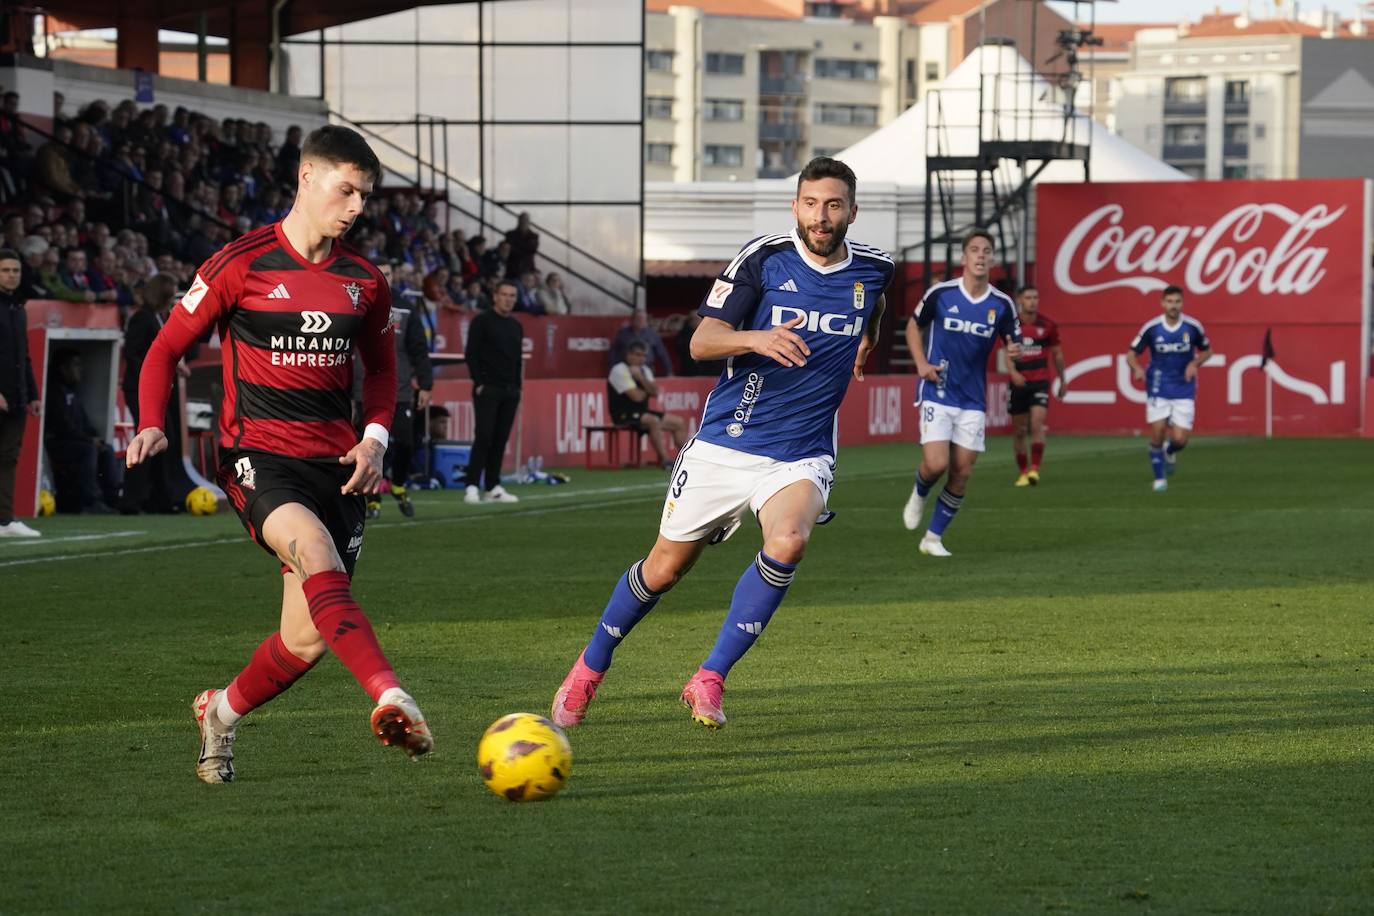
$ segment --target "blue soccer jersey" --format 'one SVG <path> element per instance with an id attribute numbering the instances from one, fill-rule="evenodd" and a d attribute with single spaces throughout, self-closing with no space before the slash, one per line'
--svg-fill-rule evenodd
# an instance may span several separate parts
<path id="1" fill-rule="evenodd" d="M 960 279 L 935 284 L 926 293 L 913 316 L 922 333 L 927 361 L 941 370 L 942 380 L 938 383 L 922 379 L 917 386 L 915 402 L 932 402 L 959 409 L 986 411 L 986 374 L 989 355 L 998 339 L 1020 339 L 1020 328 L 1015 305 L 1010 297 L 990 285 L 984 295 L 976 299 L 969 297 Z"/>
<path id="2" fill-rule="evenodd" d="M 1138 355 L 1149 350 L 1150 356 L 1146 372 L 1147 391 L 1148 397 L 1170 399 L 1195 399 L 1196 377 L 1192 380 L 1185 380 L 1185 370 L 1197 352 L 1210 350 L 1210 342 L 1201 323 L 1190 316 L 1180 315 L 1178 323 L 1170 328 L 1165 317 L 1161 315 L 1146 323 L 1131 343 L 1130 349 Z"/>
<path id="3" fill-rule="evenodd" d="M 801 318 L 804 322 L 793 329 L 812 351 L 803 367 L 785 367 L 770 358 L 751 353 L 731 358 L 705 404 L 697 438 L 721 446 L 786 462 L 835 453 L 836 414 L 845 395 L 860 342 L 896 267 L 891 258 L 879 249 L 846 239 L 846 258 L 828 267 L 817 266 L 804 252 L 803 244 L 794 232 L 751 240 L 718 278 L 698 311 L 702 316 L 722 320 L 739 330 L 765 330 Z"/>

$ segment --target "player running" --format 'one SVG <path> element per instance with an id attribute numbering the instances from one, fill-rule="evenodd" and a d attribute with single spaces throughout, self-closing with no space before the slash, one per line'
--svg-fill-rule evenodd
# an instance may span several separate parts
<path id="1" fill-rule="evenodd" d="M 937 557 L 953 556 L 943 545 L 942 535 L 961 506 L 978 454 L 985 450 L 986 400 L 986 372 L 989 355 L 997 339 L 1004 340 L 1009 360 L 1021 358 L 1019 327 L 1012 299 L 988 283 L 995 245 L 988 231 L 976 228 L 963 239 L 962 277 L 933 285 L 927 292 L 906 325 L 906 339 L 919 375 L 915 401 L 920 413 L 921 459 L 913 489 L 903 511 L 903 523 L 909 531 L 920 527 L 926 496 L 941 476 L 949 472 L 927 531 L 917 547 L 922 554 Z"/>
<path id="2" fill-rule="evenodd" d="M 1045 422 L 1049 406 L 1051 375 L 1048 362 L 1053 359 L 1057 381 L 1056 397 L 1063 399 L 1066 390 L 1065 367 L 1057 323 L 1038 313 L 1038 289 L 1027 284 L 1018 293 L 1017 302 L 1021 339 L 1021 358 L 1010 361 L 1009 413 L 1013 424 L 1014 448 L 1019 474 L 1014 486 L 1023 487 L 1038 484 L 1045 443 Z M 1029 430 L 1031 441 L 1030 452 L 1027 456 L 1026 439 Z"/>
<path id="3" fill-rule="evenodd" d="M 1178 452 L 1184 449 L 1194 423 L 1197 371 L 1211 358 L 1210 343 L 1202 325 L 1197 319 L 1182 314 L 1183 290 L 1173 285 L 1164 288 L 1162 295 L 1162 315 L 1146 323 L 1131 343 L 1126 356 L 1136 381 L 1147 382 L 1146 416 L 1150 437 L 1149 455 L 1153 476 L 1152 492 L 1166 492 L 1168 487 L 1166 476 L 1174 474 Z M 1137 357 L 1148 349 L 1151 353 L 1147 368 L 1143 368 Z"/>
<path id="4" fill-rule="evenodd" d="M 220 481 L 250 535 L 282 564 L 283 597 L 279 630 L 267 638 L 226 690 L 204 690 L 192 703 L 202 738 L 196 775 L 208 784 L 232 781 L 235 728 L 242 716 L 286 690 L 331 650 L 375 701 L 370 727 L 385 745 L 402 747 L 412 758 L 429 752 L 434 744 L 422 713 L 397 680 L 349 586 L 363 540 L 365 494 L 378 491 L 395 403 L 395 352 L 390 326 L 391 299 L 387 285 L 374 266 L 338 240 L 348 231 L 381 172 L 377 157 L 359 134 L 341 126 L 325 126 L 311 133 L 303 146 L 294 207 L 281 222 L 248 233 L 207 260 L 149 350 L 139 382 L 142 426 L 127 450 L 130 468 L 167 448 L 165 433 L 155 425 L 164 415 L 175 365 L 192 343 L 217 327 L 223 346 L 224 399 L 220 415 Z M 358 441 L 350 419 L 350 383 L 355 345 L 367 372 L 363 386 L 366 431 Z"/>
<path id="5" fill-rule="evenodd" d="M 793 207 L 797 228 L 790 233 L 758 238 L 747 244 L 718 278 L 698 311 L 704 317 L 691 341 L 691 356 L 698 360 L 729 359 L 705 406 L 698 434 L 684 446 L 673 467 L 657 540 L 647 557 L 634 563 L 620 578 L 591 639 L 556 693 L 551 714 L 564 728 L 581 723 L 621 641 L 692 567 L 706 546 L 728 538 L 751 512 L 761 526 L 763 547 L 740 578 L 714 648 L 683 689 L 680 698 L 698 724 L 716 729 L 727 722 L 721 706 L 725 677 L 760 635 L 787 593 L 815 525 L 830 519 L 825 506 L 833 482 L 836 414 L 852 377 L 862 379 L 863 364 L 876 342 L 894 262 L 878 249 L 845 239 L 856 214 L 854 172 L 840 161 L 818 156 L 802 170 Z"/>

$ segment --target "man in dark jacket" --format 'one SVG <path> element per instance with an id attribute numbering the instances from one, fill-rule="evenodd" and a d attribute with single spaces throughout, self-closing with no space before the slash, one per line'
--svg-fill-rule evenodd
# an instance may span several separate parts
<path id="1" fill-rule="evenodd" d="M 516 279 L 535 269 L 535 258 L 539 247 L 540 235 L 530 227 L 530 213 L 524 212 L 519 215 L 517 227 L 506 233 L 505 240 L 509 245 L 509 253 L 505 267 L 505 278 Z"/>
<path id="2" fill-rule="evenodd" d="M 413 462 L 417 429 L 423 422 L 422 417 L 429 405 L 433 383 L 433 370 L 429 352 L 429 337 L 426 331 L 423 300 L 422 296 L 402 293 L 396 296 L 392 314 L 392 330 L 396 340 L 397 401 L 388 448 L 384 460 L 384 474 L 390 482 L 390 491 L 403 515 L 408 518 L 414 516 L 414 507 L 405 485 Z M 356 418 L 361 416 L 361 373 L 355 373 L 353 392 Z M 373 261 L 390 286 L 394 266 L 390 260 L 378 259 Z M 380 498 L 369 494 L 367 505 L 368 518 L 380 518 Z"/>
<path id="3" fill-rule="evenodd" d="M 44 444 L 53 472 L 58 512 L 112 514 L 118 488 L 116 466 L 112 449 L 100 436 L 89 418 L 81 393 L 83 365 L 80 353 L 73 349 L 57 350 L 52 356 L 46 395 Z"/>
<path id="4" fill-rule="evenodd" d="M 38 537 L 41 533 L 14 518 L 13 503 L 16 471 L 28 418 L 39 415 L 41 408 L 39 393 L 28 352 L 25 301 L 18 293 L 22 267 L 18 253 L 9 249 L 0 249 L 0 537 Z"/>
<path id="5" fill-rule="evenodd" d="M 475 430 L 466 477 L 465 503 L 494 502 L 514 503 L 520 500 L 501 486 L 500 473 L 507 442 L 517 414 L 521 395 L 523 330 L 519 320 L 511 315 L 518 294 L 513 281 L 503 281 L 497 286 L 491 310 L 477 314 L 469 327 L 465 355 L 473 385 Z"/>

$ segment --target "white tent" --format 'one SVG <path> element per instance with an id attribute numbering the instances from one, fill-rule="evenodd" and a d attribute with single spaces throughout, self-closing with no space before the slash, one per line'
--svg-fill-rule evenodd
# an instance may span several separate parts
<path id="1" fill-rule="evenodd" d="M 1066 120 L 1059 104 L 1065 94 L 1034 74 L 1029 64 L 1010 46 L 986 45 L 976 50 L 940 83 L 939 103 L 944 110 L 938 137 L 927 137 L 927 99 L 836 156 L 852 167 L 858 177 L 862 227 L 855 230 L 859 239 L 894 252 L 912 251 L 924 238 L 923 210 L 928 142 L 941 155 L 972 156 L 977 153 L 980 115 L 979 92 L 996 94 L 997 104 L 983 105 L 998 114 L 985 116 L 983 138 L 1026 140 L 1071 140 L 1083 145 L 1091 135 L 1091 179 L 1100 182 L 1181 181 L 1189 177 L 1138 149 L 1084 115 Z M 787 229 L 793 224 L 789 209 L 796 187 L 796 175 L 788 179 L 738 182 L 645 183 L 645 258 L 652 260 L 730 260 L 742 239 Z M 956 173 L 953 198 L 956 224 L 972 221 L 974 193 L 972 172 Z M 1036 182 L 1078 183 L 1084 179 L 1081 161 L 1054 160 L 1035 178 Z M 1004 194 L 1020 184 L 1020 169 L 1004 162 L 997 181 Z M 1033 258 L 1034 233 L 1019 242 L 1018 256 Z M 1032 221 L 1035 197 L 1031 195 Z"/>
<path id="2" fill-rule="evenodd" d="M 1052 140 L 1067 137 L 1082 145 L 1091 137 L 1090 167 L 1093 182 L 1188 180 L 1188 176 L 1145 153 L 1085 115 L 1076 115 L 1066 123 L 1062 106 L 1055 103 L 1065 94 L 1035 74 L 1027 61 L 1011 46 L 990 44 L 977 48 L 939 84 L 939 105 L 945 110 L 933 119 L 928 118 L 929 95 L 887 125 L 835 156 L 853 168 L 861 183 L 881 182 L 925 186 L 927 149 L 944 155 L 971 156 L 978 152 L 980 82 L 987 113 L 983 119 L 983 136 L 1020 140 Z M 1084 179 L 1081 162 L 1056 160 L 1037 177 L 1038 182 L 1079 182 Z M 927 131 L 932 119 L 938 130 Z"/>

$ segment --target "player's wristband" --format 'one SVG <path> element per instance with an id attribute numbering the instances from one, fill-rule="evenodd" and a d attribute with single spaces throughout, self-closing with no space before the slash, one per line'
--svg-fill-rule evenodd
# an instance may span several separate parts
<path id="1" fill-rule="evenodd" d="M 371 438 L 377 441 L 382 445 L 383 449 L 387 448 L 389 444 L 389 432 L 385 426 L 377 423 L 370 423 L 365 426 L 363 437 L 364 439 Z"/>

